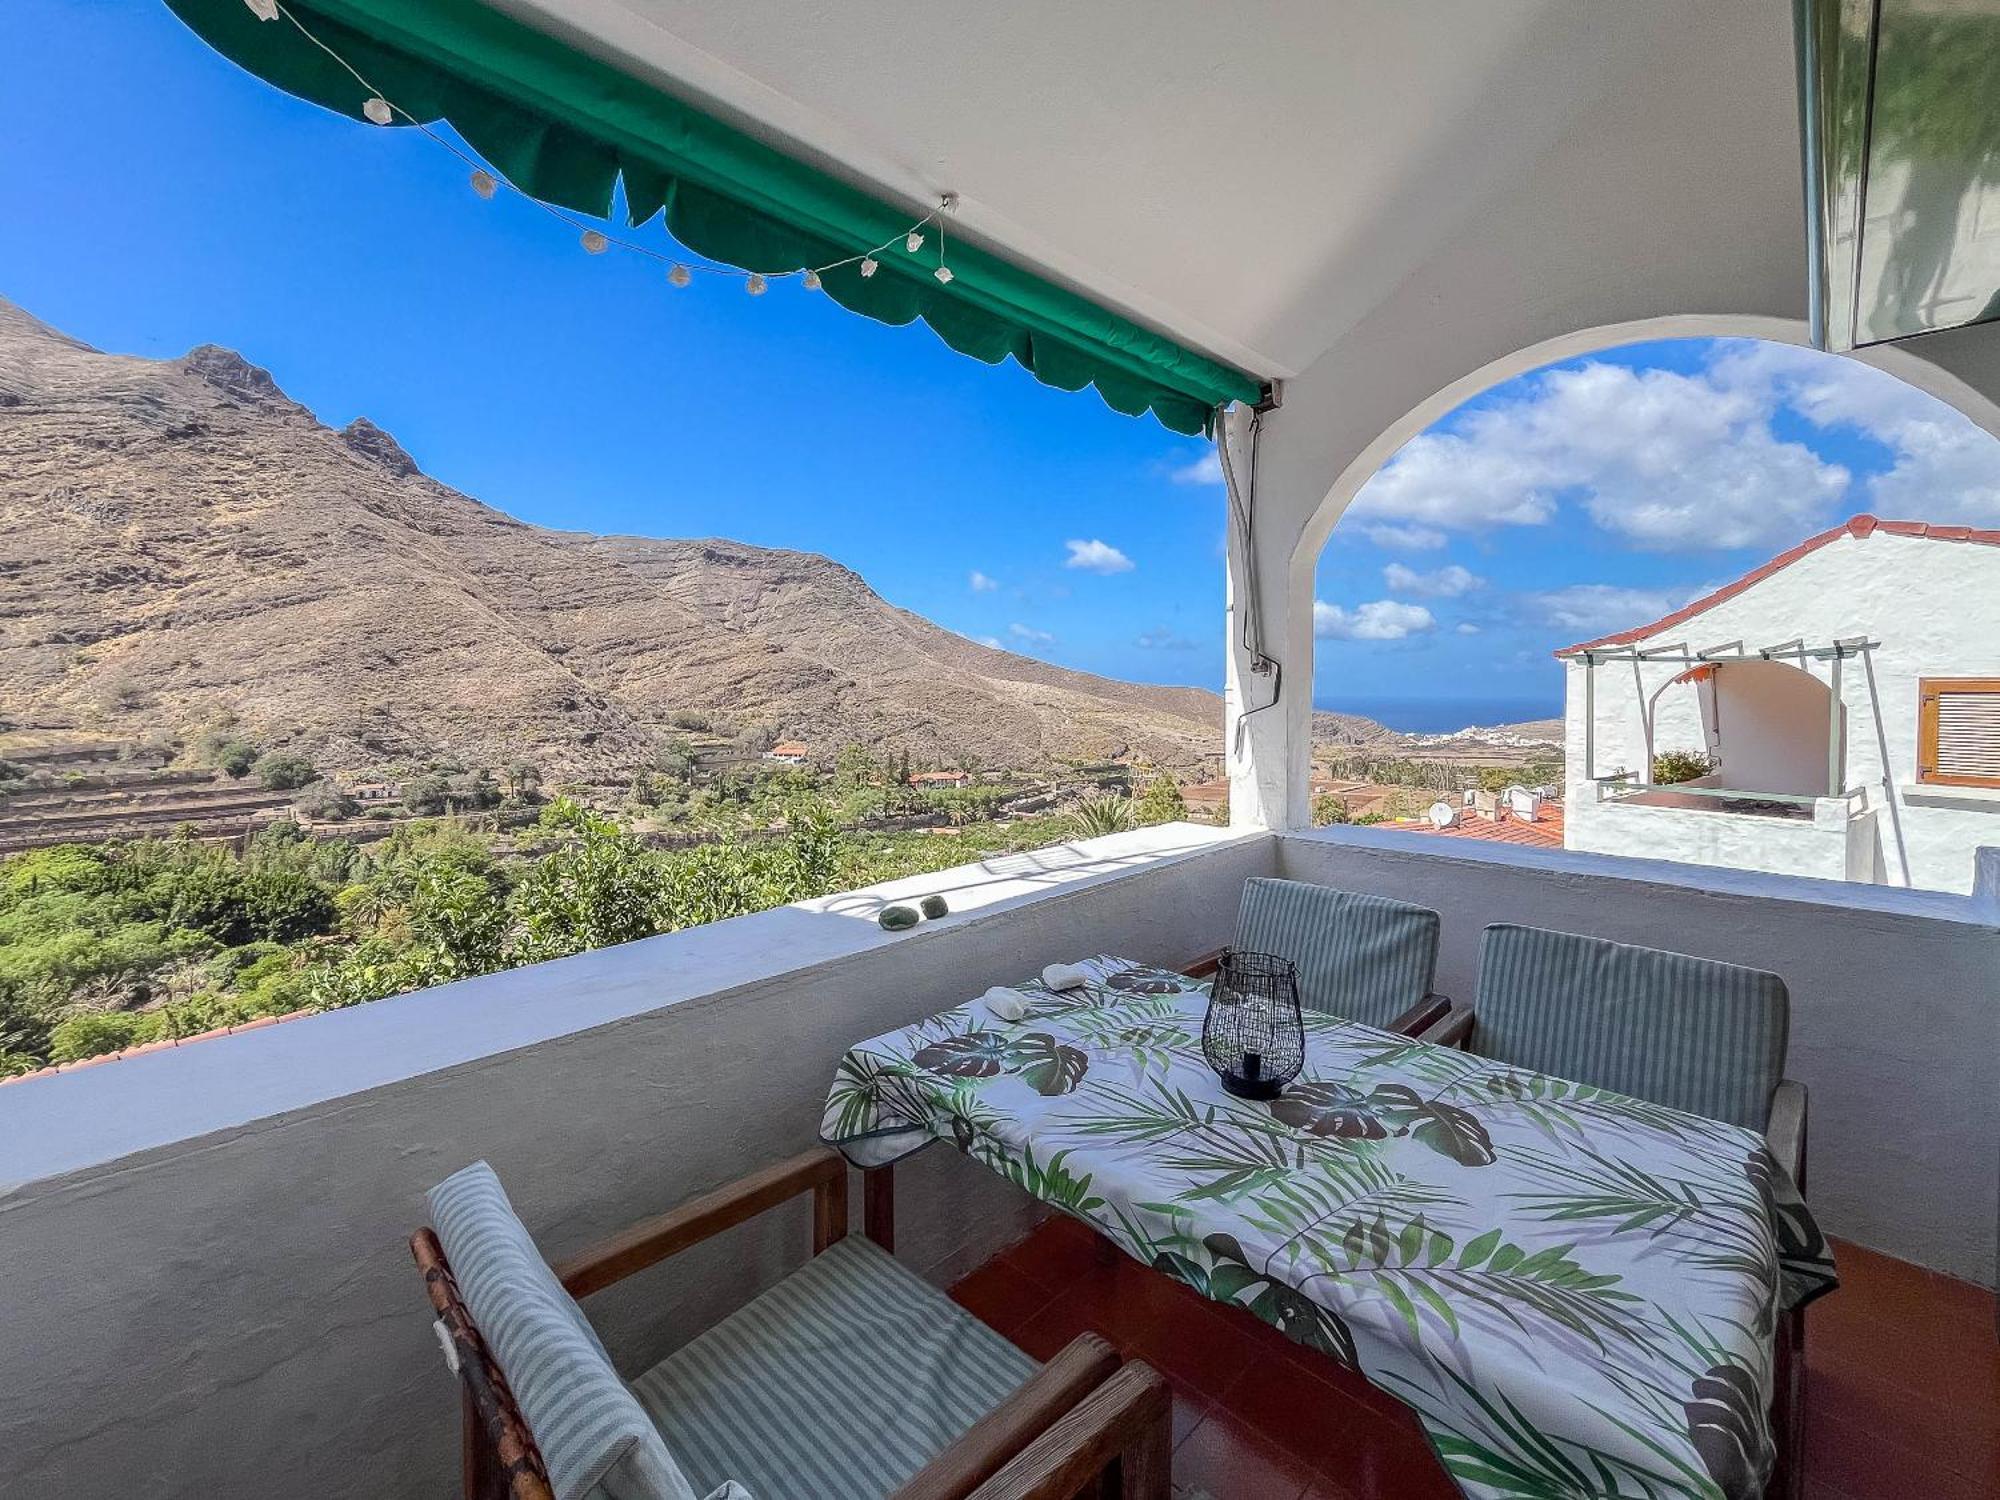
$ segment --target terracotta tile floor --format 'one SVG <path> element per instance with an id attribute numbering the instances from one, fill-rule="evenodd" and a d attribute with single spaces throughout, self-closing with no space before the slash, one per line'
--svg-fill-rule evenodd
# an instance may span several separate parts
<path id="1" fill-rule="evenodd" d="M 1054 1219 L 959 1282 L 952 1296 L 1035 1357 L 1048 1358 L 1077 1333 L 1091 1328 L 1162 1371 L 1175 1389 L 1175 1486 L 1222 1500 L 1446 1500 L 1455 1495 L 1406 1409 L 1331 1362 L 1287 1340 L 1246 1313 L 1214 1304 L 1128 1259 L 1074 1220 Z M 1995 1342 L 1995 1294 L 1853 1246 L 1836 1244 L 1843 1286 L 1809 1309 L 1806 1496 L 1812 1500 L 1986 1500 L 2000 1495 L 2000 1345 Z"/>

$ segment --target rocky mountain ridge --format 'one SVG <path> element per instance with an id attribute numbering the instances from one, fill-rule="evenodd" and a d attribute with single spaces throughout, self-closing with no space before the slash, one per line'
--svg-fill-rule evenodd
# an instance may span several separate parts
<path id="1" fill-rule="evenodd" d="M 617 780 L 654 759 L 679 713 L 804 741 L 828 753 L 853 740 L 932 761 L 1027 766 L 1128 755 L 1187 769 L 1220 748 L 1221 702 L 1212 692 L 1118 682 L 981 646 L 881 600 L 856 573 L 822 556 L 724 541 L 591 536 L 529 526 L 427 477 L 394 438 L 363 417 L 336 431 L 286 395 L 270 373 L 213 344 L 168 362 L 100 353 L 0 299 L 0 721 L 77 724 L 120 734 L 192 733 L 228 714 L 256 741 L 301 748 L 325 768 L 445 760 L 480 766 L 527 758 L 552 779 Z"/>

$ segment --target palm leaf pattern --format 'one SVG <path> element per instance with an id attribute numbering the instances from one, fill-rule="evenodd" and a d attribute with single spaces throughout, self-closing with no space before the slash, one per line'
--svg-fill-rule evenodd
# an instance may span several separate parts
<path id="1" fill-rule="evenodd" d="M 1348 1365 L 1412 1406 L 1458 1485 L 1473 1496 L 1626 1496 L 1750 1500 L 1770 1471 L 1771 1334 L 1779 1311 L 1832 1285 L 1831 1255 L 1793 1187 L 1753 1133 L 1637 1100 L 1411 1041 L 1316 1012 L 1306 1017 L 1307 1068 L 1280 1100 L 1261 1104 L 1225 1095 L 1201 1058 L 1202 988 L 1165 972 L 1107 957 L 1088 961 L 1085 988 L 1058 993 L 1027 983 L 1028 1011 L 1011 1025 L 964 1006 L 854 1047 L 837 1067 L 821 1131 L 865 1163 L 941 1138 L 1032 1194 L 1090 1223 L 1130 1255 Z"/>

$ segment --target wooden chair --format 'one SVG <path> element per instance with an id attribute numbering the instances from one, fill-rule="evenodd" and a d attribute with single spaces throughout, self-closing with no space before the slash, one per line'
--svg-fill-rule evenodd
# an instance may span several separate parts
<path id="1" fill-rule="evenodd" d="M 644 1221 L 552 1269 L 541 1260 L 486 1164 L 474 1164 L 431 1192 L 433 1227 L 411 1236 L 447 1357 L 462 1381 L 464 1493 L 471 1500 L 876 1500 L 1168 1500 L 1171 1439 L 1169 1387 L 1148 1365 L 1124 1363 L 1105 1340 L 1085 1333 L 1040 1367 L 867 1239 L 847 1237 L 847 1166 L 837 1153 L 820 1147 Z M 576 1302 L 806 1192 L 813 1196 L 813 1257 L 802 1267 L 627 1386 L 612 1369 Z"/>
<path id="2" fill-rule="evenodd" d="M 1484 930 L 1476 1003 L 1457 1006 L 1422 1032 L 1420 1039 L 1763 1132 L 1770 1154 L 1803 1194 L 1806 1190 L 1808 1095 L 1803 1083 L 1783 1077 L 1788 1038 L 1789 994 L 1778 975 L 1682 954 L 1511 924 L 1494 924 Z M 1795 1308 L 1781 1319 L 1777 1333 L 1773 1413 L 1780 1456 L 1770 1495 L 1796 1496 L 1802 1475 L 1805 1357 L 1804 1309 Z"/>
<path id="3" fill-rule="evenodd" d="M 1233 947 L 1290 958 L 1298 970 L 1301 1003 L 1305 1008 L 1413 1036 L 1445 1016 L 1452 1001 L 1431 991 L 1442 921 L 1435 911 L 1399 901 L 1302 882 L 1260 877 L 1245 881 Z M 1208 953 L 1184 971 L 1192 977 L 1204 977 L 1217 967 L 1222 952 Z"/>

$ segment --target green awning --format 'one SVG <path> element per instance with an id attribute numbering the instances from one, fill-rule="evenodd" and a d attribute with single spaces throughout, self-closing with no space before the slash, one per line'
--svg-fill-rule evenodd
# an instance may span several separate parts
<path id="1" fill-rule="evenodd" d="M 896 239 L 917 215 L 873 198 L 590 56 L 501 14 L 482 0 L 285 0 L 286 8 L 400 109 L 427 122 L 447 122 L 515 185 L 537 198 L 581 214 L 608 217 L 620 178 L 635 227 L 662 213 L 671 236 L 700 256 L 753 271 L 779 275 L 834 262 Z M 935 280 L 937 235 L 912 255 L 899 242 L 879 255 L 880 271 L 865 279 L 853 263 L 824 273 L 824 291 L 848 309 L 896 326 L 922 318 L 953 348 L 993 364 L 1011 355 L 1045 383 L 1070 391 L 1093 384 L 1112 409 L 1135 416 L 1150 410 L 1171 430 L 1206 433 L 1220 404 L 1259 399 L 1260 382 L 1137 325 L 994 255 L 955 239 L 949 244 L 950 285 Z M 212 46 L 257 76 L 298 96 L 361 120 L 366 93 L 340 65 L 287 21 L 262 21 L 242 0 L 165 0 L 173 11 Z"/>

